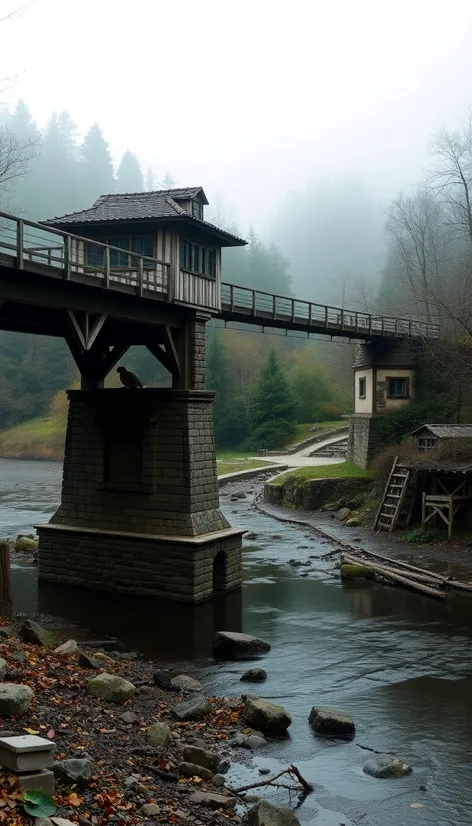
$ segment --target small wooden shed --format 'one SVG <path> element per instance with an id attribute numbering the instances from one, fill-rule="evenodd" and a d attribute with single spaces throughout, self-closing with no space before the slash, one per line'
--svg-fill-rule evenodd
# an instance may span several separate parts
<path id="1" fill-rule="evenodd" d="M 446 441 L 453 441 L 457 439 L 472 439 L 472 424 L 457 424 L 453 425 L 445 424 L 425 424 L 411 433 L 411 436 L 415 441 L 419 451 L 426 451 L 434 449 Z"/>

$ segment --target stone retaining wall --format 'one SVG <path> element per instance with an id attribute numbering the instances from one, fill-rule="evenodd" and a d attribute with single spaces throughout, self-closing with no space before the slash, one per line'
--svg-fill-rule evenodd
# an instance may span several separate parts
<path id="1" fill-rule="evenodd" d="M 293 507 L 305 510 L 318 510 L 325 505 L 350 495 L 354 495 L 360 491 L 365 490 L 372 482 L 368 479 L 344 478 L 329 478 L 309 480 L 305 480 L 299 477 L 288 475 L 281 484 L 272 484 L 268 481 L 264 486 L 264 499 L 269 503 L 284 507 Z"/>

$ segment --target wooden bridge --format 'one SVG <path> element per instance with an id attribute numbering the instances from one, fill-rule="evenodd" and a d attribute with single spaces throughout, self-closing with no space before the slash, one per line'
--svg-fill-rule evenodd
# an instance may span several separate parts
<path id="1" fill-rule="evenodd" d="M 6 300 L 13 300 L 20 314 L 22 282 L 17 279 L 20 271 L 25 276 L 23 293 L 27 301 L 32 285 L 32 276 L 38 276 L 37 287 L 54 295 L 53 281 L 67 282 L 81 288 L 89 287 L 95 298 L 93 310 L 104 313 L 104 304 L 111 306 L 119 295 L 142 298 L 140 314 L 147 304 L 151 317 L 158 318 L 164 309 L 171 324 L 172 307 L 193 304 L 175 300 L 170 263 L 93 240 L 93 248 L 98 251 L 96 262 L 90 265 L 81 251 L 91 243 L 90 239 L 68 233 L 0 211 L 0 268 L 5 273 L 17 272 L 14 293 L 3 292 L 0 302 L 0 328 L 44 333 L 44 319 L 36 321 L 24 308 L 25 318 L 14 316 L 1 306 Z M 439 325 L 420 321 L 373 314 L 315 303 L 221 282 L 221 312 L 209 307 L 210 314 L 227 322 L 240 322 L 246 324 L 356 339 L 435 338 L 439 336 Z M 96 293 L 105 291 L 108 295 L 100 300 Z M 45 279 L 51 279 L 51 290 L 47 289 Z M 35 289 L 36 304 L 41 303 L 38 298 L 39 289 Z M 148 300 L 154 302 L 154 310 L 150 310 Z M 162 304 L 158 313 L 155 302 Z M 46 332 L 55 335 L 50 326 Z M 85 301 L 83 309 L 90 309 Z M 127 304 L 128 316 L 132 308 Z"/>

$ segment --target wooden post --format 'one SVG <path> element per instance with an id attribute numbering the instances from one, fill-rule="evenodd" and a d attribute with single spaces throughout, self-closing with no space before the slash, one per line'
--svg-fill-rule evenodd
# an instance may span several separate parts
<path id="1" fill-rule="evenodd" d="M 70 280 L 71 274 L 70 249 L 70 240 L 71 242 L 70 236 L 66 235 L 64 238 L 64 277 L 66 280 Z"/>
<path id="2" fill-rule="evenodd" d="M 10 556 L 10 549 L 9 544 L 5 541 L 0 541 L 0 615 L 4 617 L 11 616 L 12 610 L 12 588 L 11 579 Z"/>
<path id="3" fill-rule="evenodd" d="M 272 300 L 272 315 L 273 319 L 276 319 L 276 306 L 277 308 L 276 301 L 276 295 L 273 295 Z"/>
<path id="4" fill-rule="evenodd" d="M 139 288 L 138 290 L 140 298 L 143 296 L 144 282 L 144 265 L 143 258 L 139 256 L 138 263 L 138 275 Z M 157 276 L 156 279 L 157 282 Z"/>
<path id="5" fill-rule="evenodd" d="M 110 278 L 110 251 L 109 247 L 104 247 L 104 284 L 105 288 L 109 288 Z"/>
<path id="6" fill-rule="evenodd" d="M 24 263 L 24 225 L 23 220 L 19 219 L 17 223 L 17 269 L 23 269 Z"/>

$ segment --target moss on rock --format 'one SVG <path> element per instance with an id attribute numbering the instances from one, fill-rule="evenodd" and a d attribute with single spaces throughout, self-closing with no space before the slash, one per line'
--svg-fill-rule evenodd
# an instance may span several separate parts
<path id="1" fill-rule="evenodd" d="M 341 578 L 345 580 L 368 579 L 375 579 L 375 572 L 371 569 L 362 565 L 358 565 L 343 563 L 340 569 Z"/>

